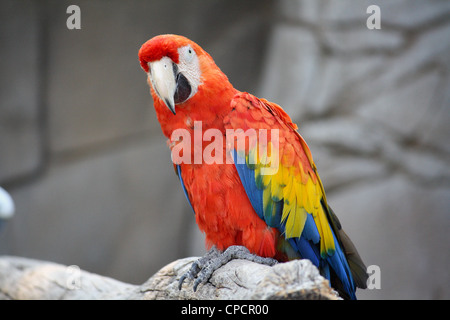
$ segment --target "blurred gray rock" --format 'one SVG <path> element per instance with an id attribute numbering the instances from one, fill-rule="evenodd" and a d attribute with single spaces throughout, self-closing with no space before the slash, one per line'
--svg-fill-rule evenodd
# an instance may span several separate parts
<path id="1" fill-rule="evenodd" d="M 23 258 L 5 256 L 0 258 L 0 299 L 17 300 L 84 300 L 88 299 L 141 300 L 221 300 L 252 299 L 265 300 L 270 299 L 325 300 L 335 300 L 339 298 L 313 264 L 308 260 L 298 260 L 280 264 L 270 267 L 243 260 L 234 260 L 215 271 L 208 282 L 202 285 L 194 292 L 190 286 L 186 285 L 180 291 L 178 284 L 180 277 L 189 270 L 190 266 L 197 258 L 193 257 L 177 260 L 165 266 L 141 285 L 133 285 L 84 271 L 74 266 L 68 266 L 42 261 Z"/>

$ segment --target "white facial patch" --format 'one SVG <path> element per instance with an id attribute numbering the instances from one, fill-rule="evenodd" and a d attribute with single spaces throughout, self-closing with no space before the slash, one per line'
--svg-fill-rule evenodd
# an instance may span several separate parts
<path id="1" fill-rule="evenodd" d="M 196 53 L 193 48 L 189 45 L 187 45 L 178 49 L 179 59 L 178 67 L 178 71 L 182 73 L 188 80 L 191 87 L 191 93 L 188 99 L 192 97 L 198 91 L 198 87 L 201 83 L 201 74 L 198 57 Z"/>

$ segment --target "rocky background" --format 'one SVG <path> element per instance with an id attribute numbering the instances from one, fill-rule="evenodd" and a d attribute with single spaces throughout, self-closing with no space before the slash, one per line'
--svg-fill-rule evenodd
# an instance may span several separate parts
<path id="1" fill-rule="evenodd" d="M 23 1 L 1 0 L 0 8 L 0 185 L 10 192 L 16 203 L 16 215 L 0 229 L 0 254 L 14 255 L 72 265 L 126 282 L 141 284 L 163 266 L 176 259 L 204 253 L 202 235 L 197 231 L 192 212 L 184 197 L 170 163 L 170 155 L 156 119 L 144 74 L 137 60 L 139 46 L 153 36 L 162 33 L 176 33 L 188 36 L 205 48 L 238 89 L 251 92 L 282 105 L 297 123 L 312 152 L 327 191 L 328 199 L 367 265 L 379 266 L 373 290 L 357 291 L 360 299 L 449 299 L 450 219 L 450 2 L 446 0 L 328 0 L 242 1 L 238 0 L 66 1 Z M 81 9 L 81 30 L 68 30 L 66 7 L 76 3 Z M 366 9 L 374 3 L 381 8 L 381 29 L 368 30 Z"/>

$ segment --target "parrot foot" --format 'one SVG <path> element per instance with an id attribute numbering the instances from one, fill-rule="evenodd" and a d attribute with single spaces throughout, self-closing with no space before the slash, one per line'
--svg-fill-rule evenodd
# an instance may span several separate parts
<path id="1" fill-rule="evenodd" d="M 279 262 L 271 258 L 264 258 L 250 253 L 246 247 L 240 246 L 231 246 L 222 252 L 214 246 L 205 255 L 193 263 L 189 271 L 182 275 L 179 281 L 179 290 L 181 290 L 184 280 L 187 278 L 194 280 L 193 289 L 195 293 L 199 284 L 203 284 L 207 282 L 215 271 L 233 259 L 242 259 L 262 264 L 272 266 Z"/>

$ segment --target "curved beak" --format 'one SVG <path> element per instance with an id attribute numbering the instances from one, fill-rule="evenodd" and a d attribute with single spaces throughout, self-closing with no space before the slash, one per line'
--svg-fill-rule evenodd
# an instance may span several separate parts
<path id="1" fill-rule="evenodd" d="M 149 74 L 153 88 L 157 94 L 164 102 L 171 112 L 175 115 L 175 105 L 174 96 L 176 92 L 177 87 L 176 76 L 176 67 L 171 59 L 167 57 L 163 57 L 163 58 L 157 61 L 151 62 L 149 65 Z"/>

